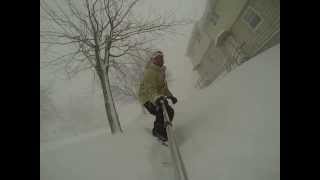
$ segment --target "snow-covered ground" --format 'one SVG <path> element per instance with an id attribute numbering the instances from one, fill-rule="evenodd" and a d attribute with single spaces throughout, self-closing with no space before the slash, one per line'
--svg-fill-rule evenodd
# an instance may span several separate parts
<path id="1" fill-rule="evenodd" d="M 280 44 L 273 48 L 252 59 L 217 81 L 205 89 L 197 91 L 190 91 L 188 98 L 182 98 L 175 107 L 176 115 L 174 119 L 175 135 L 180 148 L 187 171 L 190 180 L 257 180 L 270 179 L 275 180 L 280 179 Z M 86 134 L 52 144 L 43 144 L 40 150 L 41 180 L 108 180 L 148 180 L 173 179 L 172 165 L 170 163 L 170 154 L 168 148 L 161 145 L 151 136 L 150 131 L 153 119 L 151 115 L 142 115 L 138 105 L 132 104 L 120 112 L 120 118 L 124 123 L 124 133 L 112 136 L 104 130 Z"/>

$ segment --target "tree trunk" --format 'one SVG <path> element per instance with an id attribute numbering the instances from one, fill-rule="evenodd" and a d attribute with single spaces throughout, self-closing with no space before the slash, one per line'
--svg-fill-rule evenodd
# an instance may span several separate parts
<path id="1" fill-rule="evenodd" d="M 114 134 L 120 132 L 122 132 L 122 130 L 119 119 L 118 114 L 116 110 L 112 96 L 108 74 L 100 68 L 96 70 L 98 71 L 97 72 L 100 80 L 103 96 L 104 98 L 105 109 L 106 109 L 107 116 L 111 130 L 111 133 Z"/>

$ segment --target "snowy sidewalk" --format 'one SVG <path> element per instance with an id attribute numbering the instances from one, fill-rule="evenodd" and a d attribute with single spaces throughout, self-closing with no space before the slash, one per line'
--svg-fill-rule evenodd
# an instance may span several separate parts
<path id="1" fill-rule="evenodd" d="M 65 141 L 59 146 L 57 143 L 49 149 L 41 151 L 41 180 L 87 180 L 89 179 L 98 180 L 102 179 L 119 180 L 127 179 L 136 180 L 148 180 L 173 179 L 173 168 L 170 162 L 170 153 L 168 148 L 162 145 L 148 132 L 152 125 L 152 119 L 142 119 L 135 122 L 131 129 L 126 129 L 124 133 L 112 136 L 100 132 L 92 133 L 91 136 L 84 136 L 76 138 L 72 141 Z"/>

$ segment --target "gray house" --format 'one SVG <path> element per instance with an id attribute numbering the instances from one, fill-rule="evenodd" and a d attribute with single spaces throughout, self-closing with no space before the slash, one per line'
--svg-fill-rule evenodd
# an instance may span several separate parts
<path id="1" fill-rule="evenodd" d="M 198 72 L 200 77 L 196 85 L 201 88 L 205 87 L 221 75 L 230 71 L 237 66 L 280 42 L 280 0 L 208 0 L 206 9 L 201 19 L 196 22 L 193 28 L 193 32 L 188 44 L 187 55 L 190 59 L 193 65 L 194 70 Z"/>

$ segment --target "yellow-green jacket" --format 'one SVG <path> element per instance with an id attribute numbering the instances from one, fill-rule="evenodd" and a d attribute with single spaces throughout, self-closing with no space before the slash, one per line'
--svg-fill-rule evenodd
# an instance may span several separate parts
<path id="1" fill-rule="evenodd" d="M 150 63 L 145 67 L 144 76 L 142 82 L 140 83 L 139 92 L 138 94 L 140 102 L 143 104 L 149 101 L 154 103 L 157 98 L 161 96 L 172 96 L 172 93 L 169 91 L 165 77 L 165 69 L 162 68 L 152 63 Z"/>

